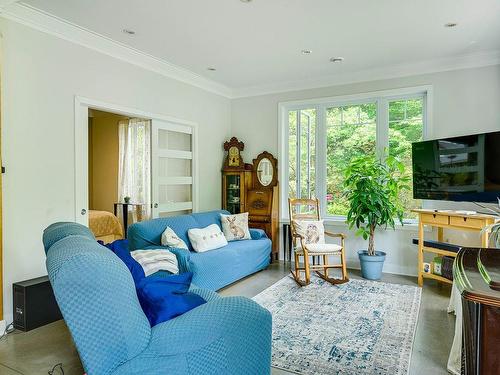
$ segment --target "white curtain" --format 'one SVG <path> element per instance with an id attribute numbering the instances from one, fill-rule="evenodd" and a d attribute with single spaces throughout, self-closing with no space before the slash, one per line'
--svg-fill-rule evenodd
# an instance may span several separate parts
<path id="1" fill-rule="evenodd" d="M 150 218 L 151 212 L 151 147 L 150 143 L 151 137 L 151 121 L 142 119 L 133 118 L 128 120 L 123 120 L 119 122 L 119 162 L 118 185 L 118 197 L 120 202 L 124 202 L 124 197 L 130 197 L 130 203 L 145 205 L 141 207 L 133 206 L 136 208 L 132 212 L 134 221 L 140 221 Z"/>

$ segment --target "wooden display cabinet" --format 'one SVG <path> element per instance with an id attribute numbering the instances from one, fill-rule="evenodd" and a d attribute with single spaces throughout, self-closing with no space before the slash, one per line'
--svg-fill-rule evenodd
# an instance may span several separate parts
<path id="1" fill-rule="evenodd" d="M 237 170 L 233 169 L 227 170 L 222 170 L 222 209 L 229 211 L 232 214 L 236 214 L 246 212 L 246 196 L 247 190 L 251 183 L 251 171 L 247 170 Z"/>

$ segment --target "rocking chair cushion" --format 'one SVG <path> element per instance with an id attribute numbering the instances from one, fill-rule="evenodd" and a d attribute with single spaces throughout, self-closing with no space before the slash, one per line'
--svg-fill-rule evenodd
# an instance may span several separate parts
<path id="1" fill-rule="evenodd" d="M 324 243 L 322 244 L 308 244 L 307 243 L 306 248 L 309 253 L 334 254 L 332 255 L 340 254 L 341 250 L 342 250 L 342 246 L 335 244 L 330 244 Z M 298 247 L 296 250 L 297 254 L 303 254 L 303 251 L 301 247 Z"/>
<path id="2" fill-rule="evenodd" d="M 308 245 L 311 244 L 325 244 L 325 233 L 324 227 L 323 220 L 316 221 L 310 220 L 293 220 L 293 224 L 295 232 L 302 237 L 302 242 Z"/>

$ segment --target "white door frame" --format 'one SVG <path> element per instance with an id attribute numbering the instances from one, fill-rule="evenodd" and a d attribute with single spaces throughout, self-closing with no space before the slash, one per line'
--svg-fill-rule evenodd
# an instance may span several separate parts
<path id="1" fill-rule="evenodd" d="M 129 117 L 133 117 L 149 119 L 154 119 L 191 127 L 193 139 L 193 151 L 194 153 L 192 161 L 193 165 L 193 212 L 198 211 L 198 139 L 197 135 L 198 129 L 198 124 L 194 122 L 163 115 L 140 110 L 136 108 L 132 108 L 79 96 L 75 96 L 74 140 L 75 158 L 75 176 L 74 180 L 75 186 L 74 192 L 75 196 L 75 209 L 74 213 L 75 221 L 84 225 L 88 226 L 88 204 L 89 200 L 88 183 L 88 108 L 99 110 Z"/>

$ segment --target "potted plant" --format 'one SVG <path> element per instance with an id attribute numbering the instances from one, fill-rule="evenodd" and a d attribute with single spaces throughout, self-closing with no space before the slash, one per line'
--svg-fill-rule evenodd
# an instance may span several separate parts
<path id="1" fill-rule="evenodd" d="M 128 196 L 126 196 L 122 199 L 124 199 L 124 201 L 126 204 L 130 203 L 131 198 Z"/>
<path id="2" fill-rule="evenodd" d="M 367 279 L 380 280 L 386 253 L 382 251 L 376 251 L 374 239 L 376 227 L 389 227 L 395 228 L 395 219 L 399 220 L 403 224 L 404 208 L 400 201 L 399 196 L 402 189 L 409 189 L 409 177 L 405 175 L 405 167 L 398 159 L 392 156 L 387 156 L 381 159 L 375 155 L 365 155 L 353 158 L 345 170 L 344 194 L 349 201 L 349 209 L 346 220 L 350 229 L 357 227 L 356 235 L 368 241 L 368 249 L 358 251 L 361 266 L 362 276 Z"/>

